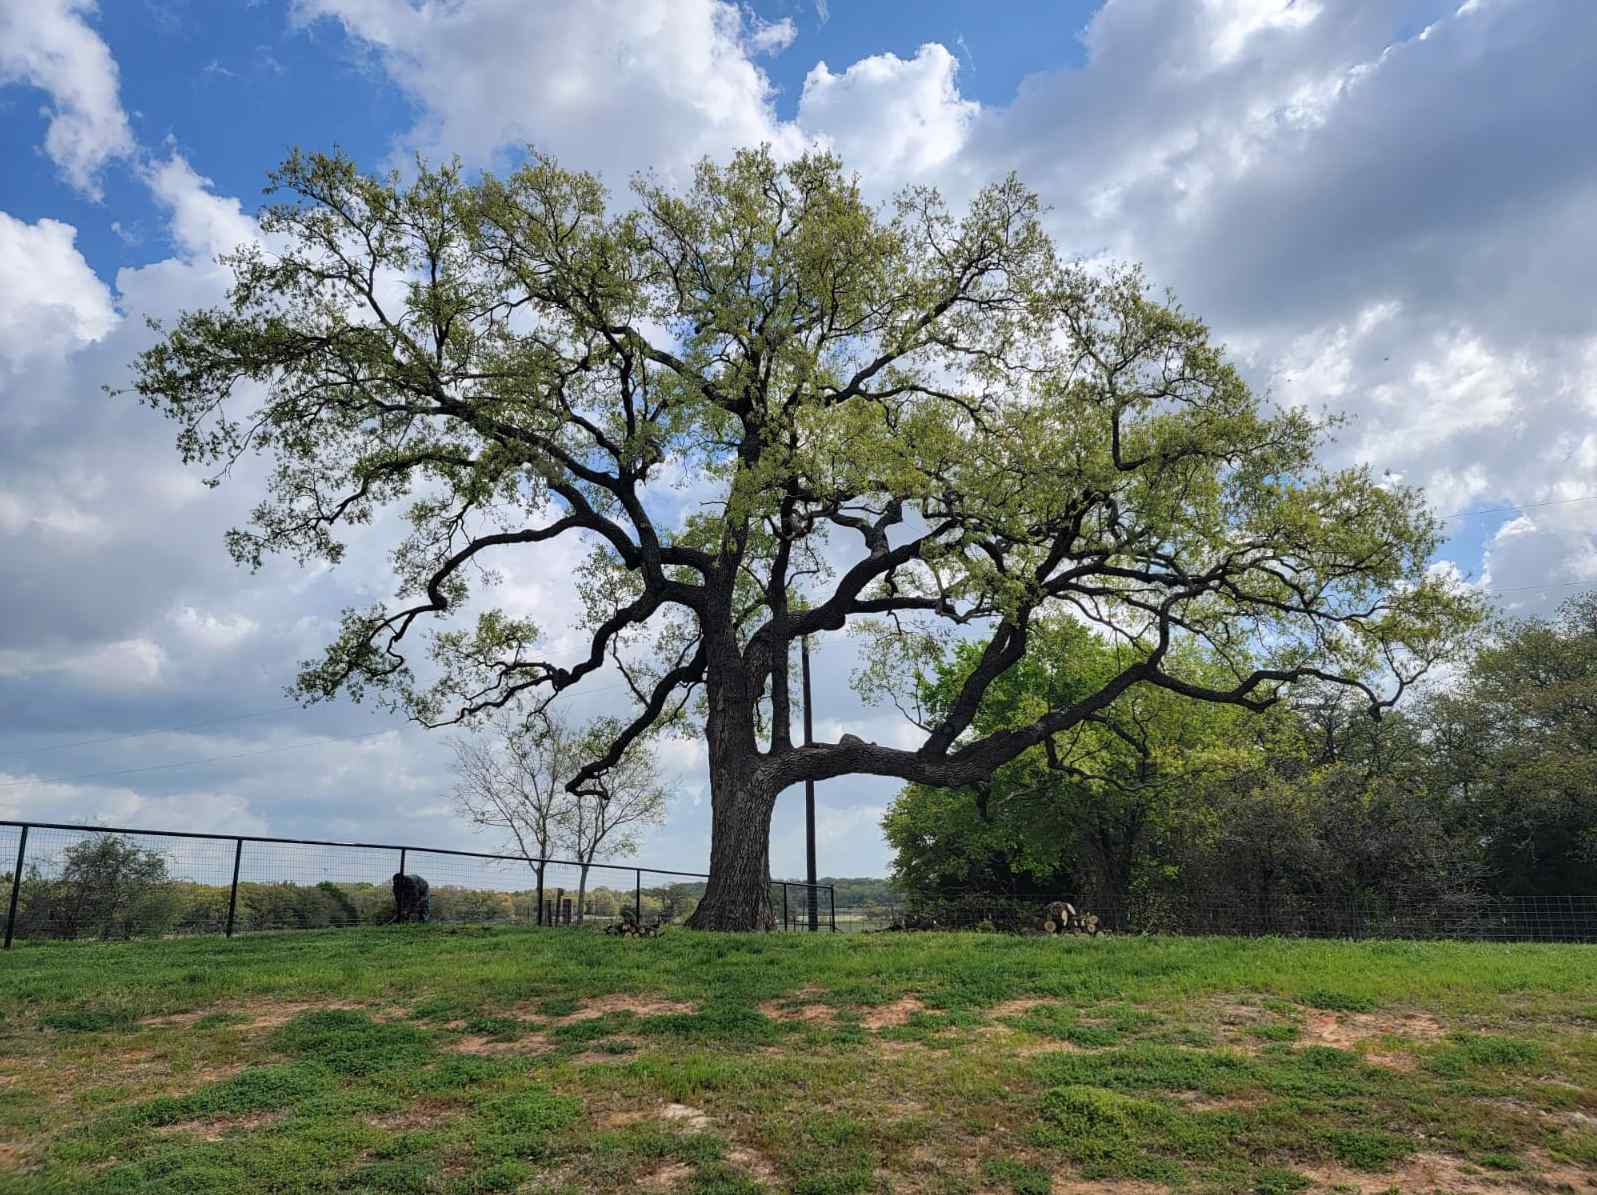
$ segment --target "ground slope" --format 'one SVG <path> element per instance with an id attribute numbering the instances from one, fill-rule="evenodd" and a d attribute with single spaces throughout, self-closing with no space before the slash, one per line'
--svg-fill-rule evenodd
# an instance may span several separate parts
<path id="1" fill-rule="evenodd" d="M 1048 940 L 973 935 L 707 936 L 679 930 L 650 942 L 568 931 L 424 926 L 146 943 L 22 945 L 0 960 L 0 1193 L 19 1192 L 680 1192 L 700 1195 L 902 1193 L 1382 1192 L 1597 1192 L 1597 948 L 1575 946 L 1135 938 Z"/>

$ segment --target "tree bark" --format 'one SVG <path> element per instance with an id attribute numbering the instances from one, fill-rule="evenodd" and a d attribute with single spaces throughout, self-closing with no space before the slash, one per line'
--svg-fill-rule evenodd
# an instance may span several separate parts
<path id="1" fill-rule="evenodd" d="M 584 923 L 585 914 L 586 888 L 590 866 L 585 860 L 580 867 L 578 891 L 575 916 L 575 923 L 579 925 Z"/>
<path id="2" fill-rule="evenodd" d="M 767 931 L 776 927 L 770 906 L 768 866 L 770 825 L 776 794 L 755 783 L 747 768 L 728 766 L 711 770 L 712 828 L 709 877 L 703 898 L 685 924 L 690 928 L 725 931 Z"/>

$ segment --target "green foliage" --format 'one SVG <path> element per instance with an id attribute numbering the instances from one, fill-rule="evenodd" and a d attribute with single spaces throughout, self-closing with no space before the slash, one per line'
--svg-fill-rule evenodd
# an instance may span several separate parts
<path id="1" fill-rule="evenodd" d="M 1016 1195 L 1048 1195 L 1052 1188 L 1052 1180 L 1047 1170 L 1011 1158 L 993 1158 L 983 1163 L 983 1173 L 989 1182 L 1005 1186 Z"/>
<path id="2" fill-rule="evenodd" d="M 1390 1133 L 1368 1129 L 1333 1129 L 1326 1132 L 1325 1138 L 1334 1157 L 1354 1169 L 1376 1171 L 1384 1169 L 1413 1151 L 1413 1145 Z"/>
<path id="3" fill-rule="evenodd" d="M 338 562 L 346 529 L 399 509 L 410 529 L 393 551 L 396 599 L 347 612 L 337 638 L 298 678 L 306 698 L 373 695 L 427 723 L 476 718 L 526 693 L 540 702 L 622 658 L 638 699 L 591 750 L 570 791 L 603 796 L 602 781 L 650 733 L 691 728 L 701 685 L 715 787 L 740 799 L 715 835 L 762 834 L 777 792 L 794 781 L 868 771 L 929 785 L 969 784 L 1058 736 L 1101 737 L 1097 713 L 1115 696 L 1158 704 L 1171 695 L 1264 708 L 1314 674 L 1361 684 L 1371 700 L 1422 675 L 1476 618 L 1477 603 L 1427 571 L 1441 528 L 1416 491 L 1361 469 L 1329 470 L 1318 461 L 1328 425 L 1255 396 L 1198 319 L 1152 293 L 1138 270 L 1064 263 L 1043 228 L 1039 200 L 1013 176 L 981 188 L 958 214 L 931 188 L 913 187 L 876 209 L 835 156 L 811 152 L 783 162 L 765 148 L 702 164 L 683 189 L 640 177 L 632 211 L 612 205 L 598 180 L 535 153 L 506 177 L 421 165 L 412 178 L 363 176 L 349 157 L 295 153 L 270 177 L 276 200 L 258 216 L 264 239 L 227 257 L 235 285 L 222 307 L 184 313 L 134 365 L 137 397 L 176 421 L 179 452 L 220 476 L 244 452 L 271 459 L 268 493 L 228 543 L 237 561 L 258 568 L 268 553 Z M 789 657 L 799 636 L 855 625 L 873 646 L 857 682 L 869 697 L 915 704 L 959 627 L 982 641 L 978 656 L 955 661 L 961 692 L 924 718 L 920 748 L 838 742 L 794 750 Z M 556 538 L 578 539 L 589 554 L 572 578 L 587 643 L 577 662 L 543 658 L 549 630 L 470 598 L 500 551 L 535 551 Z M 1028 663 L 1027 641 L 1066 634 L 1071 618 L 1088 620 L 1125 651 L 1048 685 L 1013 685 L 990 705 L 1001 730 L 982 735 L 971 721 L 993 682 Z M 756 875 L 695 913 L 720 929 L 761 920 Z M 657 517 L 650 486 L 693 476 L 705 498 L 674 522 Z M 426 683 L 408 653 L 430 627 Z"/>
<path id="4" fill-rule="evenodd" d="M 65 1032 L 95 1032 L 115 1028 L 129 1028 L 134 1020 L 127 1010 L 85 1009 L 62 1009 L 47 1012 L 40 1017 L 40 1023 L 47 1028 Z"/>
<path id="5" fill-rule="evenodd" d="M 168 871 L 166 856 L 158 850 L 142 847 L 118 834 L 102 834 L 82 839 L 65 848 L 49 874 L 36 863 L 29 865 L 20 888 L 16 935 L 34 937 L 97 937 L 105 940 L 163 933 L 179 918 L 179 897 Z"/>
<path id="6" fill-rule="evenodd" d="M 321 1010 L 302 1014 L 274 1032 L 272 1039 L 274 1046 L 285 1053 L 312 1057 L 320 1064 L 342 1074 L 365 1075 L 381 1070 L 404 1069 L 425 1061 L 434 1051 L 433 1035 L 410 1024 L 376 1022 L 365 1014 L 350 1010 Z"/>
<path id="7" fill-rule="evenodd" d="M 1428 1067 L 1441 1074 L 1460 1076 L 1486 1069 L 1522 1069 L 1536 1065 L 1542 1059 L 1543 1051 L 1536 1043 L 1507 1036 L 1472 1034 L 1454 1034 L 1445 1045 L 1427 1060 Z"/>
<path id="8" fill-rule="evenodd" d="M 1322 989 L 1316 989 L 1303 994 L 1302 1002 L 1311 1007 L 1330 1011 L 1353 1012 L 1367 1012 L 1375 1008 L 1375 1001 L 1369 996 Z"/>
<path id="9" fill-rule="evenodd" d="M 998 771 L 989 787 L 950 789 L 913 785 L 900 794 L 883 819 L 884 833 L 895 850 L 894 875 L 911 889 L 964 888 L 995 892 L 1096 892 L 1123 897 L 1148 878 L 1158 840 L 1180 833 L 1193 813 L 1191 791 L 1205 772 L 1234 761 L 1238 726 L 1247 713 L 1151 688 L 1133 688 L 1088 722 L 1035 747 Z M 1034 626 L 1026 655 L 988 687 L 971 725 L 978 735 L 1025 728 L 1047 709 L 1066 707 L 1099 691 L 1123 668 L 1146 653 L 1101 638 L 1077 621 L 1064 617 Z M 983 656 L 980 644 L 960 644 L 924 678 L 917 696 L 930 717 L 942 717 L 954 703 Z M 1188 673 L 1219 683 L 1221 670 L 1190 649 L 1182 653 Z"/>
<path id="10" fill-rule="evenodd" d="M 504 1128 L 518 1133 L 553 1132 L 575 1122 L 581 1111 L 580 1101 L 567 1097 L 555 1095 L 543 1088 L 534 1086 L 511 1095 L 492 1100 L 482 1106 L 484 1114 Z"/>
<path id="11" fill-rule="evenodd" d="M 1596 591 L 1569 600 L 1551 620 L 1504 621 L 1495 627 L 1464 668 L 1460 684 L 1437 696 L 1427 710 L 1437 761 L 1437 783 L 1451 799 L 1451 813 L 1484 841 L 1491 891 L 1513 894 L 1573 894 L 1597 891 L 1597 595 Z"/>
<path id="12" fill-rule="evenodd" d="M 160 1098 L 135 1107 L 132 1114 L 138 1122 L 154 1125 L 167 1125 L 207 1115 L 244 1115 L 289 1107 L 332 1090 L 332 1084 L 326 1071 L 314 1063 L 303 1063 L 255 1066 L 228 1079 L 205 1087 L 187 1096 Z"/>

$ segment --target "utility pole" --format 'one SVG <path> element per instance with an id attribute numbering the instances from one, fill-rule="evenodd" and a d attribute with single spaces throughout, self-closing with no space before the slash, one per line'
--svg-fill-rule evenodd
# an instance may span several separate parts
<path id="1" fill-rule="evenodd" d="M 805 783 L 806 811 L 807 889 L 808 928 L 811 932 L 819 930 L 817 890 L 815 807 L 815 787 L 813 779 L 807 779 Z M 801 661 L 804 717 L 804 740 L 806 747 L 813 744 L 811 680 L 807 635 L 801 638 Z"/>

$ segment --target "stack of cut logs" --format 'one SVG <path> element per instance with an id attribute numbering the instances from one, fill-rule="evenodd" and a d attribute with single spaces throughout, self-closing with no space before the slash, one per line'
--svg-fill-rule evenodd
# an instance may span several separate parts
<path id="1" fill-rule="evenodd" d="M 604 932 L 610 935 L 619 936 L 657 937 L 661 928 L 658 923 L 645 924 L 639 921 L 634 908 L 624 906 L 621 911 L 621 919 L 619 923 L 612 923 L 605 928 Z"/>
<path id="2" fill-rule="evenodd" d="M 1099 920 L 1095 914 L 1078 912 L 1070 903 L 1056 900 L 1045 907 L 1040 926 L 1043 932 L 1050 934 L 1063 933 L 1085 933 L 1095 937 L 1099 931 Z"/>

